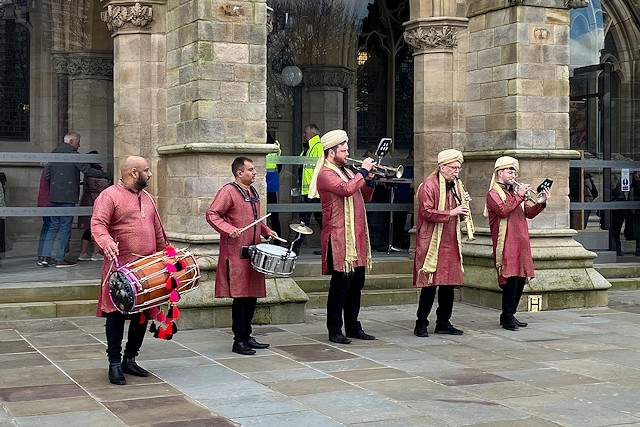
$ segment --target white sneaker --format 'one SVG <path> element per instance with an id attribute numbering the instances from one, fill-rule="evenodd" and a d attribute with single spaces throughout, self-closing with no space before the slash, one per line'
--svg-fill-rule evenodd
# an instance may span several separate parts
<path id="1" fill-rule="evenodd" d="M 82 253 L 78 258 L 79 261 L 91 261 L 92 258 L 90 254 L 86 253 L 87 254 Z"/>
<path id="2" fill-rule="evenodd" d="M 90 260 L 93 261 L 102 261 L 104 260 L 104 256 L 103 255 L 98 253 L 92 256 L 91 256 Z"/>

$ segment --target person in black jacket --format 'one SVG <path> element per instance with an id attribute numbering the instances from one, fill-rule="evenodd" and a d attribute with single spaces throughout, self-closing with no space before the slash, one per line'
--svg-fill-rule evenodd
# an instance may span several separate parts
<path id="1" fill-rule="evenodd" d="M 112 175 L 107 172 L 93 168 L 87 163 L 71 163 L 51 162 L 45 168 L 45 178 L 50 184 L 50 207 L 73 207 L 77 204 L 79 197 L 80 171 L 87 177 L 105 178 L 112 181 Z M 46 257 L 42 264 L 59 268 L 73 266 L 77 263 L 65 259 L 74 216 L 52 216 L 50 226 L 43 247 L 43 253 Z M 64 143 L 55 148 L 52 153 L 67 154 L 76 154 L 80 144 L 81 136 L 73 132 L 65 134 Z M 54 258 L 52 258 L 53 248 L 56 237 L 58 237 L 58 247 Z"/>

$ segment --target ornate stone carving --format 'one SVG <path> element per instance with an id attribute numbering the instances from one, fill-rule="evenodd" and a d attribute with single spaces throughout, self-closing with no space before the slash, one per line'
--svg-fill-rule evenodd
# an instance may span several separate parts
<path id="1" fill-rule="evenodd" d="M 525 0 L 509 0 L 509 3 L 512 5 L 517 5 L 524 4 Z"/>
<path id="2" fill-rule="evenodd" d="M 458 30 L 449 26 L 431 26 L 429 27 L 420 27 L 405 31 L 404 36 L 405 42 L 415 51 L 420 51 L 440 49 L 454 49 L 458 46 L 457 36 Z"/>
<path id="3" fill-rule="evenodd" d="M 54 54 L 52 58 L 52 68 L 56 74 L 66 74 L 72 77 L 87 77 L 95 79 L 113 79 L 113 57 L 101 55 L 97 56 L 83 54 L 79 56 L 71 56 L 64 54 Z"/>
<path id="4" fill-rule="evenodd" d="M 230 5 L 226 5 L 222 6 L 223 12 L 225 15 L 230 16 L 241 16 L 244 14 L 244 10 L 242 6 L 234 4 L 228 4 Z"/>
<path id="5" fill-rule="evenodd" d="M 266 24 L 267 34 L 271 34 L 273 31 L 273 25 L 274 9 L 268 6 L 267 7 L 267 19 Z"/>
<path id="6" fill-rule="evenodd" d="M 568 9 L 581 8 L 588 7 L 589 5 L 589 0 L 565 0 L 565 4 Z"/>
<path id="7" fill-rule="evenodd" d="M 100 13 L 102 21 L 106 22 L 107 26 L 110 31 L 116 31 L 129 28 L 136 29 L 140 29 L 147 28 L 148 24 L 152 21 L 152 6 L 142 5 L 138 2 L 130 6 L 118 6 L 108 5 L 106 10 Z"/>
<path id="8" fill-rule="evenodd" d="M 546 40 L 550 34 L 548 30 L 544 28 L 535 28 L 533 32 L 534 38 L 538 40 Z"/>
<path id="9" fill-rule="evenodd" d="M 330 87 L 346 88 L 351 86 L 355 81 L 355 71 L 344 67 L 320 66 L 314 66 L 310 67 L 302 67 L 303 75 L 303 85 L 307 87 L 319 87 L 323 86 Z"/>

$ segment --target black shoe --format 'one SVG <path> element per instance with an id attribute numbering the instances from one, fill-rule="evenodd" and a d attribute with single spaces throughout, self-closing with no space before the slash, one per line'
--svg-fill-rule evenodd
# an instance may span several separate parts
<path id="1" fill-rule="evenodd" d="M 429 336 L 426 325 L 416 325 L 413 332 L 415 336 L 420 337 L 427 337 Z"/>
<path id="2" fill-rule="evenodd" d="M 330 341 L 335 343 L 342 344 L 350 344 L 351 340 L 340 333 L 337 334 L 331 335 L 330 334 L 329 339 Z"/>
<path id="3" fill-rule="evenodd" d="M 47 257 L 42 256 L 38 256 L 37 263 L 38 267 L 39 266 L 47 267 L 48 265 L 46 258 Z"/>
<path id="4" fill-rule="evenodd" d="M 459 335 L 463 335 L 463 331 L 456 328 L 449 324 L 437 324 L 433 333 L 440 334 Z"/>
<path id="5" fill-rule="evenodd" d="M 254 337 L 250 337 L 246 342 L 250 348 L 257 349 L 264 349 L 268 348 L 271 344 L 261 343 L 257 342 L 255 338 Z"/>
<path id="6" fill-rule="evenodd" d="M 513 322 L 514 322 L 516 326 L 521 327 L 527 327 L 528 325 L 528 323 L 526 322 L 522 322 L 517 319 L 514 316 L 513 318 Z"/>
<path id="7" fill-rule="evenodd" d="M 118 385 L 126 385 L 126 379 L 125 379 L 121 363 L 116 362 L 114 363 L 110 363 L 109 366 L 108 376 L 111 383 Z"/>
<path id="8" fill-rule="evenodd" d="M 131 358 L 125 357 L 122 363 L 122 371 L 125 373 L 140 377 L 149 377 L 149 372 L 140 366 L 136 363 L 135 358 Z"/>
<path id="9" fill-rule="evenodd" d="M 255 355 L 256 351 L 250 347 L 247 341 L 234 341 L 234 343 L 232 348 L 232 352 L 244 355 Z"/>
<path id="10" fill-rule="evenodd" d="M 359 330 L 351 333 L 347 333 L 346 336 L 350 338 L 354 338 L 362 340 L 375 340 L 375 336 L 366 333 L 361 329 Z"/>
<path id="11" fill-rule="evenodd" d="M 513 321 L 508 322 L 502 323 L 502 327 L 507 330 L 515 331 L 519 329 L 518 325 Z"/>

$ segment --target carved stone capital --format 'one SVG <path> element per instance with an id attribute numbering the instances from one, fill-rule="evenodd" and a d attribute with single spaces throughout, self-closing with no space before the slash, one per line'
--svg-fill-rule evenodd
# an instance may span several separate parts
<path id="1" fill-rule="evenodd" d="M 565 0 L 565 4 L 568 9 L 574 9 L 588 7 L 589 5 L 589 0 Z"/>
<path id="2" fill-rule="evenodd" d="M 436 26 L 422 26 L 405 30 L 404 35 L 405 42 L 412 48 L 414 52 L 434 50 L 452 50 L 456 48 L 458 44 L 457 37 L 458 29 L 447 25 L 440 25 Z"/>
<path id="3" fill-rule="evenodd" d="M 267 19 L 266 24 L 267 34 L 271 34 L 273 31 L 273 27 L 274 9 L 268 6 L 267 7 Z"/>
<path id="4" fill-rule="evenodd" d="M 302 66 L 303 80 L 302 84 L 306 87 L 327 87 L 346 88 L 351 86 L 354 84 L 356 76 L 355 71 L 349 68 L 337 66 Z"/>
<path id="5" fill-rule="evenodd" d="M 56 74 L 68 75 L 73 78 L 81 77 L 102 80 L 109 80 L 113 78 L 113 59 L 111 55 L 86 53 L 78 54 L 54 53 L 52 59 L 52 68 Z"/>
<path id="6" fill-rule="evenodd" d="M 114 33 L 123 30 L 127 30 L 137 32 L 141 30 L 149 31 L 149 25 L 153 19 L 152 14 L 154 9 L 149 5 L 142 5 L 137 2 L 135 4 L 129 5 L 108 5 L 105 10 L 101 12 L 101 20 L 107 24 L 108 29 Z"/>

